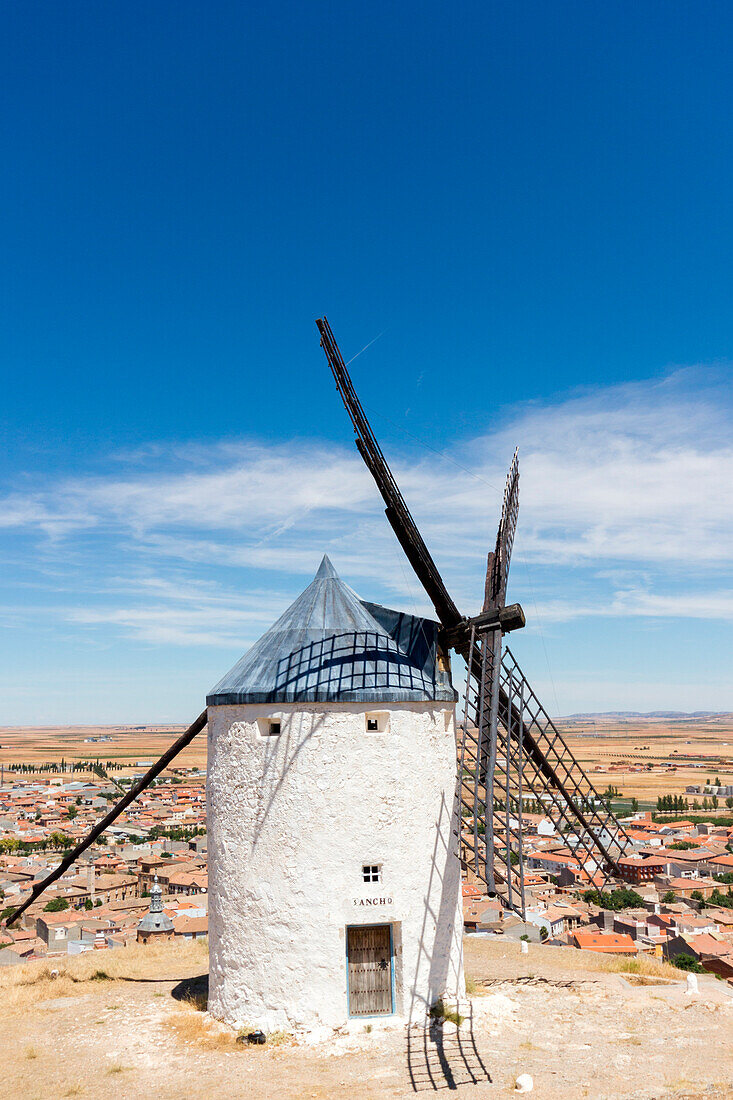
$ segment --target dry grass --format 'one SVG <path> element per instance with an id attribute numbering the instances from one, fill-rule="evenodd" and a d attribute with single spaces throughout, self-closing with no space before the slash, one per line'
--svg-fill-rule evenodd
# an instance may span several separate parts
<path id="1" fill-rule="evenodd" d="M 457 1009 L 446 1003 L 441 996 L 433 1005 L 430 1009 L 430 1015 L 431 1019 L 438 1021 L 454 1023 L 457 1027 L 461 1026 L 466 1018 L 460 1014 Z"/>
<path id="2" fill-rule="evenodd" d="M 267 1044 L 271 1046 L 282 1046 L 294 1043 L 294 1038 L 291 1033 L 283 1030 L 268 1032 L 267 1039 Z M 368 1024 L 367 1027 L 371 1030 Z"/>
<path id="3" fill-rule="evenodd" d="M 236 1035 L 196 1007 L 195 1003 L 183 1001 L 181 1009 L 174 1012 L 165 1021 L 166 1025 L 179 1041 L 187 1046 L 194 1045 L 207 1051 L 229 1051 L 246 1049 L 246 1045 L 236 1043 Z"/>
<path id="4" fill-rule="evenodd" d="M 633 958 L 621 958 L 607 959 L 604 969 L 610 972 L 633 975 L 650 978 L 666 978 L 681 981 L 684 977 L 680 971 L 666 962 L 647 956 L 641 956 Z"/>
<path id="5" fill-rule="evenodd" d="M 205 1012 L 207 1009 L 207 996 L 202 992 L 193 991 L 186 994 L 181 1003 L 185 1004 L 199 1012 Z"/>
<path id="6" fill-rule="evenodd" d="M 206 970 L 208 962 L 208 941 L 187 941 L 179 943 L 174 942 L 154 946 L 131 945 L 127 948 L 104 953 L 104 969 L 100 968 L 100 952 L 91 952 L 74 958 L 54 959 L 52 963 L 42 960 L 0 969 L 0 1014 L 20 1011 L 41 1001 L 91 992 L 108 996 L 126 980 L 152 978 L 163 980 L 174 980 L 190 973 L 192 969 Z M 58 970 L 58 977 L 52 977 L 52 970 Z"/>

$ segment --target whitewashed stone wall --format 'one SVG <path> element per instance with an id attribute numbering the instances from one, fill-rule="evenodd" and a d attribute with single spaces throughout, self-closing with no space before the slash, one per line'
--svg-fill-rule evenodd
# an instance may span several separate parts
<path id="1" fill-rule="evenodd" d="M 396 1014 L 420 1021 L 439 995 L 463 996 L 462 912 L 457 844 L 454 832 L 456 761 L 453 707 L 435 703 L 400 703 L 380 708 L 388 717 L 388 731 L 367 734 L 365 716 L 376 709 L 363 704 L 325 704 L 220 706 L 209 709 L 208 806 L 210 958 L 209 1011 L 234 1026 L 255 1025 L 265 1029 L 342 1024 L 348 1017 L 345 927 L 352 924 L 395 923 Z M 362 864 L 382 864 L 382 883 L 363 884 Z M 279 737 L 261 736 L 259 721 L 279 718 L 283 727 Z"/>

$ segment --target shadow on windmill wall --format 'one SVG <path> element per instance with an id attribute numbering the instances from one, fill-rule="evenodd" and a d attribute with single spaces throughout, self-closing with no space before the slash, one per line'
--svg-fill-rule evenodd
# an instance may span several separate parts
<path id="1" fill-rule="evenodd" d="M 457 852 L 450 847 L 457 842 L 453 825 L 457 794 L 452 808 L 443 797 L 436 827 L 430 874 L 419 942 L 415 984 L 409 994 L 406 1057 L 408 1074 L 413 1091 L 456 1090 L 461 1084 L 491 1082 L 491 1078 L 477 1048 L 474 1034 L 472 1005 L 466 996 L 462 976 L 462 920 L 456 921 L 456 893 L 460 891 L 460 874 Z M 445 1032 L 443 1019 L 431 1017 L 430 1010 L 442 999 L 457 1010 L 463 1021 L 460 1027 Z M 426 986 L 423 979 L 427 970 L 427 995 L 418 991 Z"/>
<path id="2" fill-rule="evenodd" d="M 405 991 L 409 999 L 407 1015 L 410 1023 L 425 1021 L 433 1004 L 443 996 L 454 999 L 462 994 L 461 968 L 455 963 L 462 958 L 462 925 L 456 923 L 456 895 L 460 888 L 460 871 L 457 855 L 449 846 L 454 842 L 452 812 L 443 796 L 436 825 L 429 877 L 420 933 L 414 987 Z M 418 991 L 427 989 L 426 995 Z M 437 902 L 432 901 L 439 894 Z"/>
<path id="3" fill-rule="evenodd" d="M 299 757 L 313 737 L 317 735 L 325 723 L 325 717 L 317 712 L 308 711 L 299 715 L 297 726 L 293 716 L 282 734 L 274 739 L 273 743 L 266 753 L 260 783 L 261 790 L 267 793 L 258 806 L 252 828 L 252 849 L 256 847 L 270 812 Z M 304 721 L 307 718 L 311 727 L 304 733 Z"/>

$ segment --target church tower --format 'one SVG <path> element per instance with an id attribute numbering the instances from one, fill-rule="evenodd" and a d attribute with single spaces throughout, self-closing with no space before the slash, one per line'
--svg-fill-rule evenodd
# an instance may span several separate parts
<path id="1" fill-rule="evenodd" d="M 248 1024 L 267 1030 L 321 1024 L 337 1026 L 352 1018 L 388 1016 L 421 1021 L 437 998 L 463 996 L 461 888 L 457 845 L 455 699 L 448 663 L 438 644 L 438 624 L 362 601 L 339 577 L 325 556 L 313 582 L 209 694 L 207 791 L 210 889 L 210 1012 L 233 1026 Z"/>
<path id="2" fill-rule="evenodd" d="M 150 899 L 149 910 L 138 924 L 136 938 L 138 943 L 148 943 L 171 939 L 174 934 L 173 920 L 163 911 L 162 889 L 159 884 L 156 873 L 150 892 Z"/>

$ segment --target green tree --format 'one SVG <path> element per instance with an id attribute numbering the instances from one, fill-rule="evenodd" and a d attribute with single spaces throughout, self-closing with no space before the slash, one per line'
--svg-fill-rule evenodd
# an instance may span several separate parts
<path id="1" fill-rule="evenodd" d="M 549 935 L 547 927 L 543 925 L 540 928 L 540 940 L 543 942 L 547 940 Z"/>
<path id="2" fill-rule="evenodd" d="M 88 911 L 93 909 L 93 905 L 91 899 L 87 898 L 84 903 L 84 908 L 87 912 Z"/>
<path id="3" fill-rule="evenodd" d="M 637 892 L 625 887 L 620 887 L 610 892 L 602 892 L 595 889 L 590 889 L 583 892 L 582 896 L 584 901 L 597 905 L 602 908 L 614 911 L 619 911 L 626 908 L 642 908 L 644 904 L 643 899 Z"/>
<path id="4" fill-rule="evenodd" d="M 671 958 L 672 965 L 682 970 L 698 973 L 704 973 L 704 969 L 694 957 L 685 953 L 679 953 Z"/>
<path id="5" fill-rule="evenodd" d="M 58 912 L 66 910 L 69 908 L 69 902 L 66 898 L 58 897 L 50 900 L 44 907 L 44 911 L 49 912 Z"/>
<path id="6" fill-rule="evenodd" d="M 69 820 L 74 820 L 78 813 L 78 809 L 75 805 L 71 805 L 68 809 L 67 814 Z"/>
<path id="7" fill-rule="evenodd" d="M 639 808 L 639 804 L 637 798 L 632 798 L 631 809 L 632 813 L 636 813 Z"/>
<path id="8" fill-rule="evenodd" d="M 674 904 L 676 896 L 673 890 L 670 889 L 664 893 L 661 899 L 662 903 L 667 904 Z"/>
<path id="9" fill-rule="evenodd" d="M 51 848 L 71 848 L 73 845 L 73 840 L 65 834 L 57 831 L 53 831 L 48 838 L 48 843 Z"/>
<path id="10" fill-rule="evenodd" d="M 728 908 L 733 908 L 733 893 L 729 890 L 725 895 L 716 888 L 711 894 L 708 900 L 708 904 L 719 907 Z"/>

